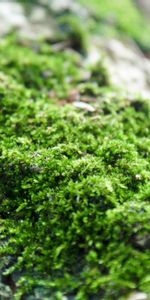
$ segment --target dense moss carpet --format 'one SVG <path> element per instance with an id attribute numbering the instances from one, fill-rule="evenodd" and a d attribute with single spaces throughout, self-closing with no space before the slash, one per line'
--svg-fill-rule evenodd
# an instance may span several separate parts
<path id="1" fill-rule="evenodd" d="M 0 250 L 1 285 L 6 292 L 4 299 L 103 299 L 107 300 L 122 299 L 130 292 L 136 290 L 150 292 L 150 217 L 150 137 L 150 102 L 139 98 L 131 100 L 113 93 L 108 85 L 107 76 L 104 68 L 99 65 L 97 70 L 90 70 L 91 74 L 88 80 L 83 78 L 88 70 L 82 65 L 82 60 L 75 52 L 63 51 L 58 53 L 45 44 L 24 45 L 9 38 L 1 42 L 0 49 L 0 135 L 1 139 L 0 150 Z M 77 88 L 80 96 L 80 101 L 87 101 L 96 109 L 92 112 L 76 108 L 72 104 L 71 96 L 75 92 Z M 7 286 L 12 290 L 8 291 Z"/>

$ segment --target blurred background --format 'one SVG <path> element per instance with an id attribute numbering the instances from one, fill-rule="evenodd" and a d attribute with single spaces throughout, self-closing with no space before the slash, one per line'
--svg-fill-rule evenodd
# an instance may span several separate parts
<path id="1" fill-rule="evenodd" d="M 89 64 L 95 64 L 105 56 L 105 59 L 112 83 L 119 88 L 122 87 L 129 93 L 139 93 L 146 97 L 150 96 L 150 26 L 150 0 L 124 0 L 120 1 L 116 0 L 43 0 L 23 0 L 13 1 L 0 1 L 0 36 L 3 37 L 11 33 L 15 34 L 24 42 L 31 40 L 34 41 L 43 39 L 58 51 L 65 49 L 71 49 L 83 56 Z"/>

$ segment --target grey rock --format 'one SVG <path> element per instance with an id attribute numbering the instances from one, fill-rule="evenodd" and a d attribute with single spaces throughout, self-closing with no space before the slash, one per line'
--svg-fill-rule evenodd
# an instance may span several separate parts
<path id="1" fill-rule="evenodd" d="M 48 15 L 47 10 L 42 7 L 38 6 L 35 6 L 33 10 L 31 10 L 29 15 L 27 17 L 24 7 L 16 2 L 8 2 L 2 1 L 4 2 L 0 2 L 0 36 L 2 36 L 8 33 L 13 30 L 17 31 L 18 33 L 21 37 L 25 37 L 31 39 L 37 39 L 42 36 L 43 37 L 53 37 L 56 31 L 56 28 L 54 20 Z"/>
<path id="2" fill-rule="evenodd" d="M 150 17 L 150 1 L 148 0 L 136 0 L 137 3 L 139 7 L 148 18 Z"/>
<path id="3" fill-rule="evenodd" d="M 134 292 L 136 293 L 132 293 L 127 300 L 148 300 L 148 295 L 146 293 L 138 292 Z"/>
<path id="4" fill-rule="evenodd" d="M 92 46 L 89 50 L 89 54 L 86 60 L 86 64 L 97 64 L 101 60 L 104 62 L 110 78 L 110 82 L 115 86 L 119 88 L 124 90 L 131 95 L 141 96 L 146 98 L 150 98 L 150 60 L 145 57 L 140 50 L 134 43 L 130 41 L 126 42 L 126 43 L 116 39 L 108 39 L 96 38 L 91 42 Z"/>

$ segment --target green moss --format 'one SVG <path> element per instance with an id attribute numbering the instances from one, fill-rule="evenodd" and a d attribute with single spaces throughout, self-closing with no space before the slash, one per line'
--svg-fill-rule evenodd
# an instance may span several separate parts
<path id="1" fill-rule="evenodd" d="M 149 219 L 150 208 L 149 204 L 150 190 L 150 142 L 149 138 L 150 128 L 149 122 L 150 110 L 149 102 L 138 99 L 132 102 L 108 95 L 100 86 L 107 85 L 106 71 L 100 67 L 100 77 L 94 69 L 91 78 L 87 83 L 82 83 L 83 66 L 75 54 L 66 52 L 56 53 L 43 44 L 37 54 L 32 47 L 22 46 L 9 39 L 0 44 L 0 63 L 1 67 L 0 82 L 0 133 L 1 137 L 0 154 L 0 216 L 1 246 L 0 250 L 1 260 L 0 265 L 3 283 L 12 287 L 14 295 L 11 299 L 19 299 L 23 296 L 28 299 L 63 299 L 64 295 L 78 299 L 123 299 L 130 291 L 137 290 L 149 292 L 149 234 L 150 230 Z M 70 104 L 62 105 L 59 98 L 68 97 L 70 91 L 78 86 L 82 97 L 89 96 L 89 100 L 96 110 L 92 113 L 76 109 Z M 50 77 L 46 78 L 41 75 L 45 71 L 51 72 Z M 49 91 L 53 92 L 53 97 L 48 96 Z M 72 78 L 68 84 L 67 77 Z M 105 78 L 106 80 L 100 80 L 95 78 Z M 94 105 L 94 96 L 97 101 Z"/>
<path id="2" fill-rule="evenodd" d="M 27 47 L 22 46 L 11 43 L 12 39 L 8 41 L 4 40 L 1 45 L 1 52 L 0 56 L 1 62 L 1 68 L 7 75 L 11 75 L 11 77 L 19 83 L 24 85 L 28 89 L 40 90 L 44 93 L 54 89 L 59 92 L 60 95 L 68 91 L 69 87 L 72 85 L 72 81 L 76 81 L 80 78 L 78 72 L 77 67 L 79 60 L 77 56 L 70 53 L 54 53 L 50 48 L 46 47 L 41 48 L 37 43 L 32 50 Z M 7 53 L 7 55 L 4 54 Z M 50 59 L 47 58 L 50 57 Z"/>

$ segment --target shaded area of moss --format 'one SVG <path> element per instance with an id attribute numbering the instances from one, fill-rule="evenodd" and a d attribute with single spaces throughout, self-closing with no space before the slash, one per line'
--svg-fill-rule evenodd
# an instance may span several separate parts
<path id="1" fill-rule="evenodd" d="M 83 72 L 83 65 L 75 53 L 62 52 L 56 53 L 44 44 L 38 48 L 20 45 L 9 38 L 1 43 L 0 50 L 0 63 L 1 67 L 0 82 L 0 133 L 1 137 L 0 152 L 0 216 L 1 246 L 0 250 L 1 260 L 0 265 L 3 284 L 11 287 L 14 299 L 61 299 L 65 296 L 77 299 L 123 299 L 131 290 L 139 290 L 149 292 L 149 261 L 150 257 L 149 246 L 149 239 L 150 227 L 149 218 L 150 208 L 149 204 L 150 192 L 150 126 L 149 122 L 150 110 L 149 102 L 138 99 L 132 102 L 127 99 L 111 97 L 101 88 L 101 82 L 107 86 L 107 77 L 103 68 L 99 70 L 100 78 L 106 78 L 96 85 L 95 71 L 87 82 L 82 80 Z M 61 105 L 60 99 L 67 99 L 69 92 L 79 85 L 80 98 L 87 96 L 96 110 L 92 113 L 76 109 L 70 104 Z"/>

